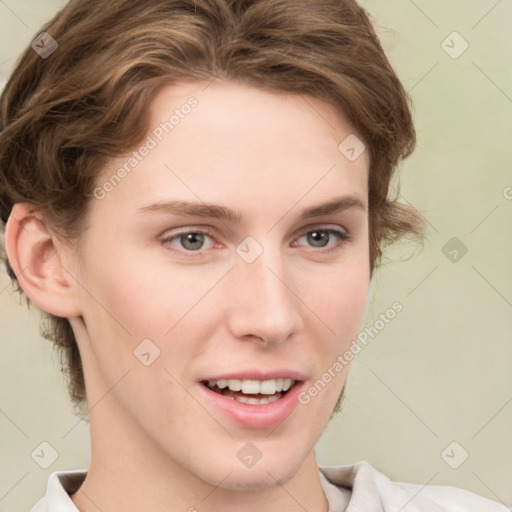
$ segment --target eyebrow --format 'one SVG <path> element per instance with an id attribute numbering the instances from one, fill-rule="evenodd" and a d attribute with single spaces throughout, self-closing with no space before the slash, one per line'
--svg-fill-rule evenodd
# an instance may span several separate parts
<path id="1" fill-rule="evenodd" d="M 208 203 L 173 200 L 171 201 L 160 201 L 140 208 L 136 213 L 141 214 L 156 212 L 185 216 L 194 216 L 208 218 L 214 218 L 233 223 L 240 223 L 242 216 L 241 212 L 234 211 L 224 206 Z M 337 213 L 350 209 L 357 209 L 363 211 L 367 211 L 367 204 L 359 197 L 355 195 L 344 195 L 346 196 L 337 197 L 325 203 L 312 206 L 302 210 L 299 215 L 299 220 L 304 220 L 325 215 Z"/>

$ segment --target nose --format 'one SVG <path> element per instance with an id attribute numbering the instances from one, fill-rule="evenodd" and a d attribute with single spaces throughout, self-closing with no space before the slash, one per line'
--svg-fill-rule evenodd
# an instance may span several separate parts
<path id="1" fill-rule="evenodd" d="M 303 320 L 300 313 L 301 301 L 294 289 L 290 271 L 286 266 L 278 249 L 272 251 L 266 247 L 260 256 L 253 263 L 248 263 L 238 256 L 233 269 L 228 277 L 228 284 L 229 290 L 226 296 L 230 298 L 230 303 L 226 305 L 228 328 L 233 336 L 239 339 L 263 339 L 269 346 L 283 343 L 302 328 Z"/>

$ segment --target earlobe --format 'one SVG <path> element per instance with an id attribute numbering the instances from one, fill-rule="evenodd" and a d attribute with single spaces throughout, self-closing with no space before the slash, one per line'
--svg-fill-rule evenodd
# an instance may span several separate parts
<path id="1" fill-rule="evenodd" d="M 14 206 L 7 222 L 5 234 L 5 245 L 8 259 L 25 294 L 41 309 L 56 316 L 65 317 L 79 316 L 81 313 L 76 292 L 76 283 L 62 263 L 63 255 L 59 253 L 58 248 L 62 250 L 62 246 L 57 244 L 56 236 L 51 233 L 45 222 L 44 216 L 41 212 L 35 211 L 33 205 L 26 203 L 18 203 Z"/>

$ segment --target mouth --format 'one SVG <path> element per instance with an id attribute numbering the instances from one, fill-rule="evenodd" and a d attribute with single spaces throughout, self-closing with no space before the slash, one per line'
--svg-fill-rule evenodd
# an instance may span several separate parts
<path id="1" fill-rule="evenodd" d="M 279 378 L 275 379 L 262 380 L 248 379 L 234 379 L 204 380 L 200 383 L 210 390 L 224 397 L 244 404 L 256 406 L 263 405 L 275 402 L 281 399 L 300 383 L 301 381 L 288 378 Z"/>
<path id="2" fill-rule="evenodd" d="M 206 410 L 211 410 L 214 416 L 219 415 L 232 423 L 244 428 L 255 429 L 275 428 L 287 419 L 295 411 L 299 404 L 299 396 L 306 383 L 306 377 L 303 373 L 290 369 L 272 370 L 248 369 L 241 371 L 219 375 L 204 376 L 197 382 L 200 398 L 203 402 Z"/>

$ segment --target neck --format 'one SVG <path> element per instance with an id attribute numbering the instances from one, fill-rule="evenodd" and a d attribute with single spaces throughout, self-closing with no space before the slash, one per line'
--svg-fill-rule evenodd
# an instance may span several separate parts
<path id="1" fill-rule="evenodd" d="M 153 443 L 119 410 L 110 410 L 110 414 L 93 414 L 90 419 L 92 452 L 91 463 L 86 479 L 78 491 L 72 495 L 71 499 L 81 512 L 140 510 L 147 512 L 167 512 L 171 511 L 206 512 L 222 511 L 227 512 L 274 512 L 285 510 L 289 512 L 317 511 L 328 512 L 328 503 L 322 488 L 315 454 L 312 450 L 295 473 L 280 479 L 271 476 L 272 468 L 266 468 L 267 477 L 264 482 L 260 477 L 255 485 L 246 480 L 243 486 L 231 483 L 231 473 L 224 475 L 215 482 L 208 482 L 173 460 L 171 456 Z"/>

